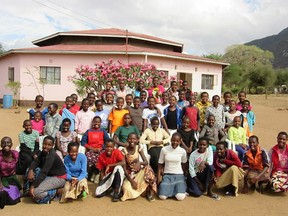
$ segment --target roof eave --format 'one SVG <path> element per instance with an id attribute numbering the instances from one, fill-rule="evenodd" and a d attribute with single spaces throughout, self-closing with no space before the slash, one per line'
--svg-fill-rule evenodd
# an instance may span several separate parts
<path id="1" fill-rule="evenodd" d="M 108 37 L 114 37 L 114 38 L 118 37 L 122 38 L 126 38 L 126 35 L 120 35 L 100 34 L 95 34 L 79 33 L 59 32 L 33 41 L 31 42 L 35 45 L 36 45 L 46 40 L 48 40 L 54 38 L 58 36 L 86 36 L 93 37 L 97 36 Z M 168 45 L 176 46 L 182 48 L 183 51 L 183 44 L 179 43 L 175 43 L 166 41 L 162 41 L 150 39 L 144 37 L 140 37 L 128 35 L 127 37 L 129 38 L 145 40 L 146 41 L 155 42 Z"/>
<path id="2" fill-rule="evenodd" d="M 131 55 L 144 55 L 159 57 L 169 58 L 185 60 L 192 61 L 221 65 L 225 66 L 229 66 L 230 64 L 229 63 L 219 62 L 211 60 L 202 59 L 198 59 L 191 57 L 183 57 L 157 53 L 149 52 L 140 52 L 142 51 L 135 52 L 127 51 L 129 52 L 123 51 L 76 51 L 72 51 L 50 50 L 11 50 L 7 52 L 6 56 L 7 55 L 9 55 L 13 53 L 33 54 L 90 54 L 88 55 L 97 54 L 116 54 L 121 55 L 119 54 L 126 55 L 124 54 Z M 0 57 L 5 56 L 4 52 Z"/>

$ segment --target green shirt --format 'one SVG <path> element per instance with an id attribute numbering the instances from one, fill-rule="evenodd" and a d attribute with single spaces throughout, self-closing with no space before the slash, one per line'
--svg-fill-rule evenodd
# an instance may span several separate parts
<path id="1" fill-rule="evenodd" d="M 118 127 L 115 133 L 117 135 L 120 142 L 125 143 L 127 142 L 128 135 L 131 133 L 136 133 L 139 137 L 140 133 L 136 126 L 132 125 L 131 125 L 127 127 L 126 126 L 122 126 Z"/>

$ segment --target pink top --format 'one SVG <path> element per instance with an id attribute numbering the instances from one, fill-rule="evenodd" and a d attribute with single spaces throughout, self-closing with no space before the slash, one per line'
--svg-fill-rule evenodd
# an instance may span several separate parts
<path id="1" fill-rule="evenodd" d="M 38 122 L 37 122 L 33 119 L 32 121 L 31 119 L 32 129 L 38 131 L 40 136 L 41 135 L 43 134 L 43 129 L 45 125 L 45 122 L 42 120 L 41 120 Z"/>
<path id="2" fill-rule="evenodd" d="M 81 110 L 77 112 L 75 118 L 75 130 L 78 130 L 78 134 L 84 134 L 87 130 L 91 128 L 91 123 L 94 117 L 95 117 L 95 113 L 93 111 L 89 110 L 85 111 Z"/>
<path id="3" fill-rule="evenodd" d="M 148 88 L 149 97 L 153 96 L 155 99 L 156 104 L 161 103 L 161 99 L 160 95 L 165 91 L 164 87 L 162 85 L 158 85 L 156 88 L 152 87 L 149 89 Z M 159 96 L 157 98 L 156 94 L 157 92 Z"/>
<path id="4" fill-rule="evenodd" d="M 12 155 L 13 159 L 11 161 L 7 161 L 4 157 L 2 151 L 0 151 L 0 177 L 6 177 L 11 176 L 16 174 L 16 165 L 18 160 L 19 154 L 16 150 L 11 150 Z"/>
<path id="5" fill-rule="evenodd" d="M 238 102 L 236 105 L 236 110 L 241 111 L 242 109 L 242 103 Z M 247 108 L 250 110 L 252 110 L 252 106 L 251 105 Z"/>

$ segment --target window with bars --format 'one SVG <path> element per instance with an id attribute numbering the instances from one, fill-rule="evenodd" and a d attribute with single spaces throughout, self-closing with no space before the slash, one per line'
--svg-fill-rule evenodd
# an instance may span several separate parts
<path id="1" fill-rule="evenodd" d="M 9 67 L 8 70 L 8 81 L 10 82 L 14 82 L 14 67 Z"/>
<path id="2" fill-rule="evenodd" d="M 61 84 L 61 67 L 52 67 L 40 66 L 40 81 L 46 84 Z"/>
<path id="3" fill-rule="evenodd" d="M 209 90 L 213 89 L 214 85 L 214 75 L 212 75 L 202 74 L 201 85 L 201 89 L 211 89 Z"/>

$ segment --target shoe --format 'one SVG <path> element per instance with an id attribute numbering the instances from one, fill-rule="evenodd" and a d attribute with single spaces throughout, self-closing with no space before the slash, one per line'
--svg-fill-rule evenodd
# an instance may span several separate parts
<path id="1" fill-rule="evenodd" d="M 148 201 L 151 202 L 155 201 L 155 197 L 150 195 L 148 195 L 147 198 Z"/>
<path id="2" fill-rule="evenodd" d="M 99 184 L 99 180 L 100 176 L 101 175 L 97 174 L 94 179 L 94 183 L 97 184 Z"/>
<path id="3" fill-rule="evenodd" d="M 220 199 L 219 195 L 215 194 L 211 194 L 211 196 L 210 196 L 213 200 L 217 201 L 221 200 Z"/>
<path id="4" fill-rule="evenodd" d="M 81 195 L 82 200 L 83 199 L 87 198 L 87 192 L 85 191 L 83 191 Z"/>
<path id="5" fill-rule="evenodd" d="M 226 191 L 225 194 L 225 196 L 235 196 L 235 193 L 234 193 L 230 191 Z"/>
<path id="6" fill-rule="evenodd" d="M 90 181 L 93 182 L 94 182 L 96 175 L 94 172 L 90 178 Z"/>
<path id="7" fill-rule="evenodd" d="M 113 202 L 117 202 L 120 201 L 120 193 L 114 193 L 112 200 Z"/>

